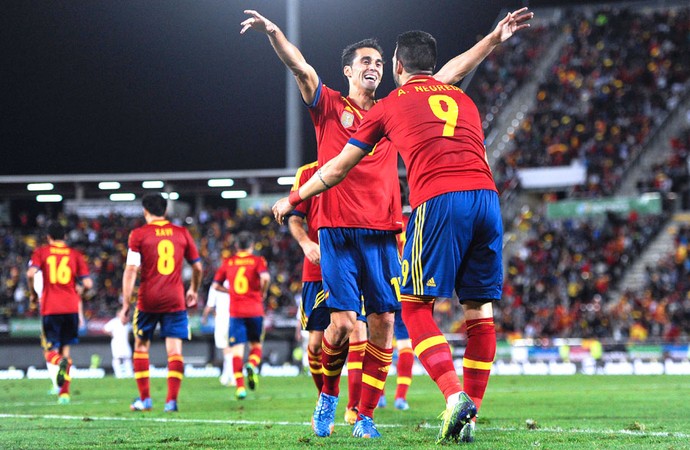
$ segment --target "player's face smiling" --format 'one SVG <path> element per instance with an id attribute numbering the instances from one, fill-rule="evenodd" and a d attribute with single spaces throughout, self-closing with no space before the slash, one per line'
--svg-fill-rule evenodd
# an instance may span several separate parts
<path id="1" fill-rule="evenodd" d="M 383 70 L 383 60 L 381 54 L 373 48 L 362 48 L 357 50 L 352 66 L 352 79 L 364 89 L 373 91 L 377 88 L 381 81 Z"/>

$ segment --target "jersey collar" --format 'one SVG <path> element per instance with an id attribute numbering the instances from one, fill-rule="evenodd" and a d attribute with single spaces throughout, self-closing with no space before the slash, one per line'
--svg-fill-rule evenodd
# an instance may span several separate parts
<path id="1" fill-rule="evenodd" d="M 405 85 L 415 83 L 424 83 L 433 78 L 433 76 L 429 75 L 415 75 L 410 78 L 405 84 Z"/>

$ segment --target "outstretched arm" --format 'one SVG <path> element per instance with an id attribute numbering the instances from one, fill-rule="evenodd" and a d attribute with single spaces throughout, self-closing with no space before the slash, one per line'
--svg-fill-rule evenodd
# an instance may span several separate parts
<path id="1" fill-rule="evenodd" d="M 318 76 L 314 68 L 308 64 L 298 48 L 289 41 L 277 25 L 261 15 L 256 10 L 245 10 L 244 13 L 252 16 L 241 23 L 242 28 L 239 34 L 244 34 L 247 30 L 252 29 L 266 34 L 277 55 L 285 65 L 294 75 L 303 99 L 307 104 L 311 104 L 315 97 L 318 86 Z"/>
<path id="2" fill-rule="evenodd" d="M 505 41 L 515 34 L 519 30 L 530 27 L 529 20 L 533 18 L 534 13 L 526 11 L 529 9 L 525 7 L 507 14 L 505 18 L 501 20 L 493 31 L 482 39 L 470 49 L 448 61 L 434 76 L 438 80 L 447 84 L 455 84 L 463 78 L 483 61 L 493 50 L 496 46 Z"/>

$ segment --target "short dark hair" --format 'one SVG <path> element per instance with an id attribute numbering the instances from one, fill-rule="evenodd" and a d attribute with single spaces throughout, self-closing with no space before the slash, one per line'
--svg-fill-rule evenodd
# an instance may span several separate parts
<path id="1" fill-rule="evenodd" d="M 159 193 L 155 194 L 149 194 L 145 195 L 142 199 L 142 206 L 151 214 L 155 216 L 162 217 L 165 215 L 167 207 L 167 200 Z"/>
<path id="2" fill-rule="evenodd" d="M 354 61 L 356 52 L 358 49 L 365 48 L 372 48 L 380 53 L 383 59 L 383 49 L 376 38 L 368 38 L 360 41 L 349 45 L 343 50 L 342 55 L 342 68 L 352 65 Z"/>
<path id="3" fill-rule="evenodd" d="M 64 240 L 66 235 L 65 227 L 58 222 L 51 222 L 48 226 L 47 232 L 49 237 L 54 240 Z"/>
<path id="4" fill-rule="evenodd" d="M 248 249 L 252 247 L 254 243 L 254 238 L 251 232 L 247 231 L 243 231 L 236 235 L 236 244 L 237 248 L 242 250 L 244 249 Z"/>
<path id="5" fill-rule="evenodd" d="M 422 72 L 428 72 L 432 73 L 436 65 L 437 57 L 437 48 L 435 38 L 430 34 L 426 32 L 418 30 L 404 32 L 398 36 L 396 43 L 396 59 L 400 61 L 407 72 L 412 74 Z"/>

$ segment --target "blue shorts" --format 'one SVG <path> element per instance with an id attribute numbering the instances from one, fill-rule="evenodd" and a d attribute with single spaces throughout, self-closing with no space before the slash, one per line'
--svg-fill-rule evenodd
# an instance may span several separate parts
<path id="1" fill-rule="evenodd" d="M 229 343 L 231 346 L 248 342 L 252 343 L 261 342 L 263 335 L 263 317 L 259 316 L 258 317 L 240 318 L 230 318 L 230 322 Z"/>
<path id="2" fill-rule="evenodd" d="M 350 228 L 320 228 L 319 233 L 319 241 L 321 252 L 321 266 L 327 306 L 333 310 L 361 312 L 361 299 L 363 295 L 366 314 L 392 312 L 400 309 L 399 293 L 400 271 L 400 261 L 395 233 L 390 231 Z"/>
<path id="3" fill-rule="evenodd" d="M 401 340 L 410 339 L 408 331 L 402 319 L 402 312 L 398 311 L 395 315 L 394 328 L 394 335 L 395 339 L 399 341 Z"/>
<path id="4" fill-rule="evenodd" d="M 163 338 L 178 338 L 184 340 L 191 340 L 191 331 L 189 326 L 187 312 L 183 311 L 164 313 L 147 313 L 135 309 L 133 320 L 133 330 L 135 337 L 142 340 L 151 341 L 155 330 L 158 323 L 160 323 L 160 336 Z"/>
<path id="5" fill-rule="evenodd" d="M 52 350 L 56 350 L 61 347 L 78 343 L 79 318 L 77 313 L 71 314 L 63 314 L 47 315 L 42 317 L 42 324 L 41 339 L 43 349 L 47 351 Z"/>
<path id="6" fill-rule="evenodd" d="M 406 233 L 407 238 L 403 252 L 401 293 L 408 295 L 452 298 L 454 289 L 461 303 L 466 300 L 500 300 L 503 280 L 502 257 L 503 229 L 498 196 L 496 192 L 488 190 L 475 190 L 442 194 L 423 203 L 412 212 Z"/>
<path id="7" fill-rule="evenodd" d="M 322 331 L 326 329 L 330 323 L 330 311 L 325 302 L 325 294 L 323 289 L 323 285 L 321 281 L 304 282 L 302 289 L 302 301 L 300 307 L 299 319 L 303 330 L 312 331 Z"/>

